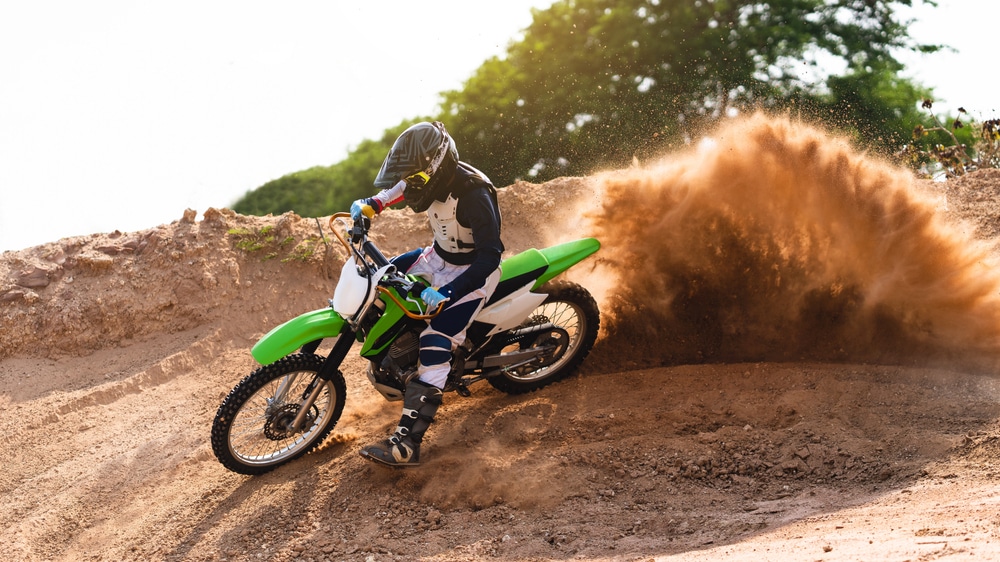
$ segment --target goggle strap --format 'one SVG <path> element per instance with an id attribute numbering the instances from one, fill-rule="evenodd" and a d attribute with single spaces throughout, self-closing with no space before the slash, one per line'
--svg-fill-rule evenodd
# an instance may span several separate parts
<path id="1" fill-rule="evenodd" d="M 433 175 L 438 169 L 446 156 L 450 142 L 450 138 L 442 123 L 437 121 L 432 124 L 439 130 L 442 135 L 442 140 L 434 157 L 425 170 L 428 176 Z"/>

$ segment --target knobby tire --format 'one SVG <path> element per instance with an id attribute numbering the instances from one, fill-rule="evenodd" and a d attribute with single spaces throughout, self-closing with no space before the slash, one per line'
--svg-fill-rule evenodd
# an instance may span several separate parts
<path id="1" fill-rule="evenodd" d="M 316 402 L 316 418 L 300 432 L 286 436 L 281 434 L 279 425 L 274 424 L 275 415 L 266 413 L 266 401 L 272 388 L 277 388 L 284 376 L 292 376 L 297 383 L 308 383 L 322 367 L 325 358 L 319 355 L 298 353 L 257 369 L 238 383 L 220 405 L 213 423 L 211 439 L 213 451 L 220 462 L 227 468 L 238 473 L 250 475 L 262 474 L 312 451 L 321 444 L 333 429 L 342 414 L 346 398 L 346 384 L 341 373 L 336 372 L 330 381 L 319 381 L 325 386 Z M 300 387 L 295 387 L 283 409 L 290 415 L 299 396 Z"/>
<path id="2" fill-rule="evenodd" d="M 591 351 L 598 335 L 600 318 L 597 303 L 590 293 L 581 285 L 570 282 L 550 282 L 541 288 L 539 292 L 548 293 L 548 297 L 529 317 L 529 322 L 542 318 L 566 330 L 570 337 L 567 347 L 541 367 L 526 371 L 508 372 L 491 377 L 486 380 L 495 388 L 509 394 L 521 394 L 534 391 L 565 378 L 575 371 Z"/>

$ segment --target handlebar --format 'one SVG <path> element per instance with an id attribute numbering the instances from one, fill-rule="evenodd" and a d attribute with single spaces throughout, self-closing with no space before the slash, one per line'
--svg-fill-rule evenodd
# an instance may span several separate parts
<path id="1" fill-rule="evenodd" d="M 345 248 L 349 257 L 351 257 L 353 253 L 352 248 L 346 239 L 345 239 L 334 225 L 335 221 L 342 218 L 349 218 L 351 217 L 350 213 L 335 213 L 330 218 L 328 222 L 329 228 Z"/>
<path id="2" fill-rule="evenodd" d="M 374 243 L 367 239 L 367 234 L 371 224 L 370 219 L 363 217 L 355 222 L 350 230 L 351 238 L 350 242 L 339 231 L 335 226 L 335 222 L 339 219 L 350 219 L 352 214 L 343 212 L 333 214 L 328 221 L 329 228 L 344 247 L 347 252 L 347 259 L 352 259 L 357 252 L 359 257 L 367 257 L 379 268 L 389 265 L 390 261 L 384 256 Z M 433 313 L 425 314 L 418 314 L 410 312 L 404 304 L 390 291 L 380 284 L 377 289 L 381 294 L 386 295 L 410 318 L 420 320 L 427 320 L 435 318 L 443 309 L 446 303 L 441 303 Z M 412 286 L 401 273 L 393 273 L 395 280 L 390 280 L 390 284 L 397 284 L 403 291 L 408 291 L 408 285 Z M 352 244 L 359 245 L 362 251 L 357 251 Z"/>
<path id="3" fill-rule="evenodd" d="M 410 318 L 420 320 L 427 320 L 432 319 L 441 313 L 446 303 L 441 303 L 433 313 L 422 315 L 410 312 L 402 302 L 390 291 L 381 286 L 377 287 L 379 292 L 387 296 L 398 306 L 403 310 L 404 314 Z"/>

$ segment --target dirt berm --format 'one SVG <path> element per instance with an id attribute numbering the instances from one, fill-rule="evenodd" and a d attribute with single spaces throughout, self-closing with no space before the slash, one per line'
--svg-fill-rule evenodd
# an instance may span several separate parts
<path id="1" fill-rule="evenodd" d="M 508 253 L 592 234 L 602 240 L 603 250 L 567 275 L 592 289 L 603 311 L 599 343 L 578 375 L 526 396 L 508 396 L 480 383 L 468 399 L 449 394 L 424 444 L 425 465 L 411 470 L 388 470 L 362 460 L 357 450 L 391 432 L 400 412 L 369 387 L 356 355 L 344 367 L 349 393 L 345 414 L 329 440 L 315 453 L 258 478 L 229 473 L 214 459 L 209 442 L 210 425 L 220 400 L 255 365 L 248 350 L 262 333 L 297 314 L 326 305 L 342 259 L 318 237 L 317 221 L 290 214 L 259 219 L 212 208 L 148 230 L 69 238 L 0 256 L 0 410 L 2 414 L 0 550 L 5 560 L 402 560 L 1000 560 L 1000 423 L 1000 277 L 996 270 L 1000 172 L 987 169 L 950 182 L 922 182 L 820 130 L 786 120 L 757 116 L 730 123 L 711 135 L 714 141 L 631 169 L 504 188 L 500 198 Z M 400 209 L 375 220 L 375 240 L 390 254 L 427 242 L 425 219 Z"/>

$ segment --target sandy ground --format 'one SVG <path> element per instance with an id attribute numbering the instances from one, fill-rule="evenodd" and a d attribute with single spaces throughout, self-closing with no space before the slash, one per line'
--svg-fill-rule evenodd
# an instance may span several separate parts
<path id="1" fill-rule="evenodd" d="M 796 196 L 839 186 L 828 201 L 792 200 L 786 210 L 818 207 L 792 229 L 730 194 L 708 174 L 745 177 L 700 154 L 678 155 L 665 165 L 501 190 L 508 252 L 595 233 L 606 243 L 596 260 L 570 275 L 600 296 L 604 329 L 592 356 L 576 376 L 527 396 L 507 396 L 481 383 L 468 399 L 450 394 L 427 438 L 421 468 L 389 470 L 364 461 L 356 452 L 394 428 L 399 413 L 368 385 L 356 355 L 344 366 L 349 395 L 344 415 L 328 442 L 311 455 L 257 478 L 230 473 L 215 460 L 208 440 L 217 404 L 255 365 L 247 350 L 269 328 L 301 312 L 326 305 L 341 259 L 317 238 L 317 222 L 292 215 L 257 218 L 214 209 L 145 231 L 82 236 L 0 255 L 0 410 L 2 414 L 0 550 L 7 560 L 682 560 L 1000 560 L 1000 422 L 1000 387 L 997 376 L 994 257 L 1000 173 L 988 169 L 949 183 L 918 182 L 902 172 L 871 168 L 867 158 L 812 130 L 804 132 L 833 161 L 861 162 L 838 179 L 825 172 L 792 178 Z M 771 270 L 720 252 L 704 233 L 718 232 L 726 213 L 695 196 L 714 191 L 717 200 L 756 220 L 734 229 L 743 248 L 774 248 L 781 282 L 766 290 L 748 281 Z M 404 210 L 387 212 L 376 220 L 377 240 L 387 252 L 399 252 L 426 240 L 423 221 Z M 815 292 L 826 269 L 805 266 L 836 263 L 835 242 L 867 226 L 885 230 L 865 243 L 890 249 L 876 256 L 857 246 L 850 256 L 864 268 L 837 267 L 835 290 Z M 852 295 L 852 307 L 806 307 L 775 321 L 764 311 L 788 311 L 788 293 Z M 239 232 L 258 230 L 273 225 L 276 239 L 251 252 L 238 248 Z M 763 172 L 757 200 L 782 201 L 782 175 Z M 745 282 L 681 256 L 679 246 L 718 264 L 737 262 Z M 917 251 L 897 243 L 886 219 L 919 221 L 931 236 L 895 224 Z M 794 231 L 796 243 L 763 244 L 756 233 Z M 928 255 L 947 265 L 937 277 L 923 279 L 932 264 L 905 267 Z M 818 148 L 788 137 L 782 155 Z M 675 215 L 684 220 L 663 235 L 655 229 Z M 778 169 L 820 169 L 777 158 Z M 883 286 L 896 270 L 908 271 L 890 289 Z M 659 244 L 687 235 L 667 252 Z M 866 180 L 888 172 L 891 183 Z M 848 231 L 843 217 L 861 217 Z"/>

